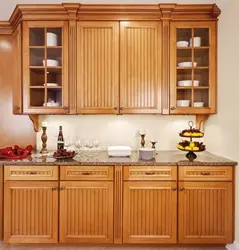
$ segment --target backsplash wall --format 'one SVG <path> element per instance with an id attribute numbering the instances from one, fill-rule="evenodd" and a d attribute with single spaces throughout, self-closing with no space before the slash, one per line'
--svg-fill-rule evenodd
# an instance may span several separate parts
<path id="1" fill-rule="evenodd" d="M 140 137 L 136 135 L 137 130 L 146 130 L 146 146 L 151 146 L 150 140 L 158 140 L 156 147 L 159 150 L 176 150 L 176 144 L 181 140 L 177 133 L 188 127 L 188 121 L 193 120 L 195 123 L 195 116 L 191 116 L 187 115 L 183 116 L 141 115 L 78 115 L 59 116 L 53 115 L 51 116 L 40 116 L 39 122 L 47 122 L 47 133 L 48 137 L 47 146 L 48 150 L 55 150 L 56 148 L 57 138 L 60 124 L 63 128 L 63 134 L 65 139 L 70 138 L 78 138 L 82 143 L 87 139 L 98 139 L 100 143 L 100 148 L 105 149 L 110 145 L 128 145 L 135 149 L 137 149 L 140 145 Z M 42 131 L 37 133 L 37 149 L 41 150 L 41 137 Z"/>

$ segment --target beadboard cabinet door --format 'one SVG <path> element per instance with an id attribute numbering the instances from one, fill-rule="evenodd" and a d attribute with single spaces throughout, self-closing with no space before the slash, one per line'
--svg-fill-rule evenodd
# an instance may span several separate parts
<path id="1" fill-rule="evenodd" d="M 178 224 L 179 226 L 178 230 L 179 234 L 179 243 L 210 244 L 227 244 L 233 241 L 233 219 L 232 182 L 181 182 L 179 185 L 179 220 Z"/>
<path id="2" fill-rule="evenodd" d="M 119 109 L 119 22 L 99 21 L 101 22 L 91 21 L 79 21 L 77 24 L 77 48 L 78 52 L 77 59 L 77 65 L 78 69 L 77 74 L 77 113 L 88 114 L 117 114 Z"/>
<path id="3" fill-rule="evenodd" d="M 74 181 L 61 181 L 60 202 L 60 242 L 63 243 L 113 243 L 113 182 L 101 181 L 89 182 L 91 181 L 82 181 L 78 182 Z"/>
<path id="4" fill-rule="evenodd" d="M 54 181 L 47 181 L 49 182 L 41 181 L 10 181 L 4 183 L 4 241 L 7 243 L 57 243 L 58 239 L 58 192 L 57 190 L 58 182 Z"/>
<path id="5" fill-rule="evenodd" d="M 120 113 L 161 113 L 161 22 L 134 22 L 122 21 L 120 24 Z"/>
<path id="6" fill-rule="evenodd" d="M 142 181 L 136 182 L 130 181 L 128 182 L 124 182 L 124 197 L 123 230 L 123 243 L 176 243 L 177 239 L 177 187 L 176 182 L 162 182 Z"/>

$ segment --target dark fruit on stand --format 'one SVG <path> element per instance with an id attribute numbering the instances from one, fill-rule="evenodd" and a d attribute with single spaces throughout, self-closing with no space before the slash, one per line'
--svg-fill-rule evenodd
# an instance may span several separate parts
<path id="1" fill-rule="evenodd" d="M 56 158 L 61 158 L 59 157 L 64 158 L 71 158 L 72 156 L 72 159 L 75 155 L 75 151 L 68 151 L 65 149 L 61 149 L 57 150 L 55 153 L 54 151 L 53 157 Z"/>
<path id="2" fill-rule="evenodd" d="M 191 129 L 186 129 L 182 131 L 179 135 L 181 136 L 190 137 L 202 137 L 204 136 L 204 132 L 203 134 L 199 129 L 193 128 L 189 128 Z"/>

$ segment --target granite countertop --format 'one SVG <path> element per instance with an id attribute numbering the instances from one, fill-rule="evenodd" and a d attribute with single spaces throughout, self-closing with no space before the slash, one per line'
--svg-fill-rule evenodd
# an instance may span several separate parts
<path id="1" fill-rule="evenodd" d="M 138 151 L 133 151 L 131 157 L 108 157 L 107 151 L 98 151 L 100 152 L 90 155 L 78 155 L 72 159 L 64 160 L 57 160 L 53 158 L 51 152 L 47 157 L 43 157 L 38 153 L 34 153 L 30 156 L 22 160 L 0 160 L 0 165 L 64 165 L 77 165 L 75 166 L 84 165 L 91 165 L 95 166 L 106 165 L 121 165 L 125 166 L 130 165 L 135 165 L 139 166 L 148 165 L 148 166 L 153 165 L 187 165 L 198 166 L 202 165 L 221 166 L 226 166 L 237 165 L 237 162 L 206 152 L 197 153 L 197 159 L 191 163 L 185 156 L 186 152 L 174 151 L 156 151 L 156 156 L 154 160 L 147 161 L 139 159 Z"/>

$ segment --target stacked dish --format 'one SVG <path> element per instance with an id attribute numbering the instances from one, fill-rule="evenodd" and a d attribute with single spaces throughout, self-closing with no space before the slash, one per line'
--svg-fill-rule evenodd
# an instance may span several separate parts
<path id="1" fill-rule="evenodd" d="M 192 67 L 192 66 L 196 67 L 197 66 L 197 62 L 192 62 L 194 63 L 190 62 L 182 62 L 177 64 L 179 65 L 177 66 L 182 67 Z"/>
<path id="2" fill-rule="evenodd" d="M 178 86 L 181 87 L 189 87 L 193 85 L 194 86 L 199 86 L 199 81 L 197 80 L 191 81 L 193 80 L 180 80 L 182 81 L 178 81 Z"/>

